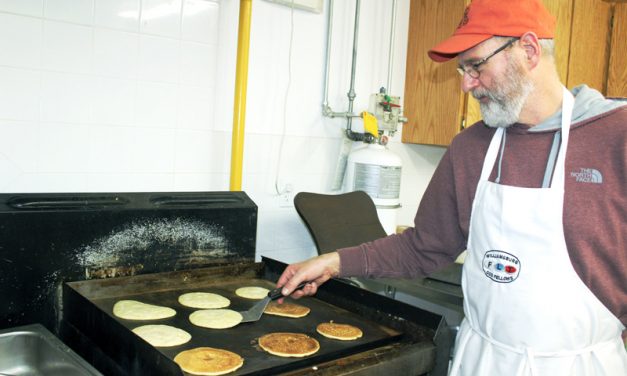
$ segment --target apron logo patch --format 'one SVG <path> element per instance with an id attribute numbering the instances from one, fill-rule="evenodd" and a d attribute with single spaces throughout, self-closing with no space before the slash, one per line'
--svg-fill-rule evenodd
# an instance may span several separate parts
<path id="1" fill-rule="evenodd" d="M 520 271 L 520 262 L 517 257 L 509 253 L 498 250 L 491 250 L 486 252 L 483 259 L 483 270 L 486 276 L 492 280 L 499 283 L 510 283 L 517 279 Z"/>

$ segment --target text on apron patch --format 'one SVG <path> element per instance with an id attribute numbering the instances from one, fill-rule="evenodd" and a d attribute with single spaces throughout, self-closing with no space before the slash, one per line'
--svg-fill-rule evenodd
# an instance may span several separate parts
<path id="1" fill-rule="evenodd" d="M 520 262 L 517 257 L 509 253 L 498 250 L 491 250 L 486 252 L 483 258 L 483 269 L 486 276 L 492 280 L 499 283 L 510 283 L 517 279 L 520 272 Z"/>

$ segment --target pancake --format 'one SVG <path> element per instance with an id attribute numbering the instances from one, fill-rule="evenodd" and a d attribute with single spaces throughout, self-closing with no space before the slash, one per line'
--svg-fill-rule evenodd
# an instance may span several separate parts
<path id="1" fill-rule="evenodd" d="M 181 329 L 172 326 L 164 325 L 144 325 L 134 328 L 132 331 L 153 346 L 158 347 L 168 347 L 177 346 L 186 343 L 191 340 L 191 335 L 187 332 Z"/>
<path id="2" fill-rule="evenodd" d="M 211 309 L 224 308 L 230 306 L 230 301 L 229 299 L 218 294 L 202 292 L 191 292 L 180 295 L 178 299 L 179 303 L 185 306 L 194 308 L 207 309 Z"/>
<path id="3" fill-rule="evenodd" d="M 226 350 L 208 347 L 199 347 L 183 351 L 176 355 L 174 360 L 181 368 L 185 372 L 196 375 L 220 375 L 232 372 L 236 370 L 242 366 L 244 361 L 242 357 L 235 353 Z"/>
<path id="4" fill-rule="evenodd" d="M 257 300 L 265 298 L 268 294 L 270 290 L 266 288 L 254 286 L 247 286 L 239 288 L 235 291 L 236 295 L 249 299 L 257 299 Z"/>
<path id="5" fill-rule="evenodd" d="M 113 313 L 114 315 L 123 319 L 134 320 L 154 320 L 171 317 L 175 315 L 176 311 L 172 308 L 144 303 L 133 300 L 121 300 L 116 302 L 113 308 Z"/>
<path id="6" fill-rule="evenodd" d="M 315 353 L 321 348 L 317 340 L 301 333 L 285 333 L 277 332 L 273 333 L 267 334 L 259 338 L 258 342 L 260 347 L 271 354 L 283 357 L 304 357 Z"/>
<path id="7" fill-rule="evenodd" d="M 310 312 L 310 308 L 300 305 L 292 303 L 286 302 L 280 304 L 275 301 L 271 301 L 267 306 L 263 313 L 267 314 L 288 317 L 294 318 L 298 318 L 306 316 Z"/>
<path id="8" fill-rule="evenodd" d="M 319 324 L 316 329 L 318 333 L 319 333 L 326 337 L 335 339 L 344 340 L 354 340 L 363 336 L 362 330 L 354 326 L 347 324 L 341 324 L 335 323 L 331 321 L 331 322 Z"/>
<path id="9" fill-rule="evenodd" d="M 236 326 L 243 320 L 242 315 L 238 312 L 228 309 L 210 309 L 208 310 L 198 310 L 189 315 L 189 319 L 192 324 L 202 327 L 214 329 L 224 329 Z"/>

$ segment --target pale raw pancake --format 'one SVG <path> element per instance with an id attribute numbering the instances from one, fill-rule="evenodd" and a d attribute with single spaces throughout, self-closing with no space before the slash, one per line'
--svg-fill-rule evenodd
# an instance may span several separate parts
<path id="1" fill-rule="evenodd" d="M 220 375 L 232 372 L 241 367 L 244 361 L 242 357 L 235 353 L 225 350 L 208 347 L 200 347 L 184 351 L 176 355 L 174 360 L 185 372 L 196 375 Z"/>
<path id="2" fill-rule="evenodd" d="M 185 306 L 194 308 L 207 309 L 211 309 L 224 308 L 230 306 L 230 300 L 227 298 L 217 294 L 212 293 L 200 292 L 191 292 L 180 295 L 178 299 L 179 303 Z"/>
<path id="3" fill-rule="evenodd" d="M 199 310 L 192 313 L 189 317 L 190 322 L 195 325 L 207 328 L 216 329 L 224 329 L 236 326 L 238 324 L 242 321 L 243 317 L 240 313 L 229 309 L 211 309 L 209 310 Z"/>
<path id="4" fill-rule="evenodd" d="M 322 323 L 317 326 L 317 332 L 321 334 L 326 337 L 335 339 L 344 340 L 354 340 L 363 336 L 362 330 L 354 326 L 347 324 L 340 324 L 332 322 L 328 323 Z"/>
<path id="5" fill-rule="evenodd" d="M 130 320 L 154 320 L 171 317 L 175 315 L 176 311 L 172 308 L 144 303 L 133 300 L 121 300 L 116 302 L 113 308 L 113 314 L 118 317 Z"/>
<path id="6" fill-rule="evenodd" d="M 262 287 L 252 286 L 243 287 L 239 288 L 235 291 L 236 295 L 249 299 L 261 299 L 265 298 L 268 294 L 270 290 Z"/>
<path id="7" fill-rule="evenodd" d="M 267 334 L 259 338 L 258 342 L 261 348 L 274 355 L 285 357 L 304 357 L 316 353 L 320 348 L 319 342 L 315 339 L 300 333 L 284 333 L 279 332 Z"/>
<path id="8" fill-rule="evenodd" d="M 310 312 L 310 308 L 300 305 L 292 303 L 286 302 L 280 304 L 275 301 L 271 301 L 267 306 L 263 313 L 267 314 L 288 317 L 294 318 L 298 318 L 306 316 Z"/>
<path id="9" fill-rule="evenodd" d="M 167 325 L 145 325 L 134 328 L 132 331 L 146 341 L 156 347 L 168 347 L 177 346 L 186 343 L 191 340 L 191 335 L 187 332 L 181 329 Z"/>

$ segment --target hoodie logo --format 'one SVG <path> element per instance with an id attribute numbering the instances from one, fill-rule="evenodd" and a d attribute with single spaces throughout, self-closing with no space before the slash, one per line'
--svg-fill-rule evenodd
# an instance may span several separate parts
<path id="1" fill-rule="evenodd" d="M 575 178 L 576 182 L 584 183 L 603 184 L 603 178 L 601 172 L 595 169 L 591 168 L 580 168 L 580 170 L 571 172 L 570 175 L 571 177 Z"/>

